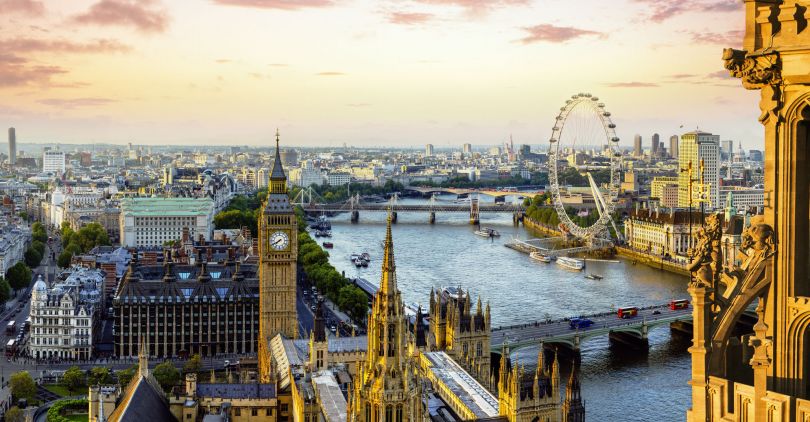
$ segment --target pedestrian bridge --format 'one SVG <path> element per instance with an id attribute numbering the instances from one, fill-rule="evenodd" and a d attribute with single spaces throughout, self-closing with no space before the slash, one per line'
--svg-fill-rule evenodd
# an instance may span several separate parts
<path id="1" fill-rule="evenodd" d="M 608 335 L 613 339 L 624 342 L 631 341 L 647 345 L 647 334 L 650 328 L 679 321 L 692 321 L 692 306 L 683 309 L 671 310 L 668 304 L 640 308 L 636 317 L 625 319 L 619 318 L 616 312 L 579 316 L 590 320 L 594 323 L 587 328 L 571 329 L 568 318 L 559 320 L 534 322 L 493 328 L 491 335 L 492 350 L 498 350 L 505 345 L 512 350 L 528 346 L 535 346 L 542 342 L 546 344 L 557 344 L 566 346 L 578 352 L 581 341 L 587 338 L 597 336 Z"/>

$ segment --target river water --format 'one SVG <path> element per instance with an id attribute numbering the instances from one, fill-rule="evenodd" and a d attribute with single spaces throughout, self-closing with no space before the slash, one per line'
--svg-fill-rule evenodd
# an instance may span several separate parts
<path id="1" fill-rule="evenodd" d="M 523 227 L 513 228 L 510 214 L 495 215 L 482 214 L 481 224 L 498 230 L 502 236 L 493 240 L 475 236 L 467 214 L 437 214 L 437 224 L 429 225 L 427 213 L 401 213 L 392 230 L 399 288 L 406 303 L 419 303 L 427 307 L 431 287 L 458 285 L 491 303 L 493 326 L 521 323 L 547 318 L 556 318 L 603 312 L 622 306 L 644 306 L 665 303 L 674 298 L 687 298 L 687 278 L 620 259 L 616 262 L 587 261 L 587 271 L 604 275 L 600 281 L 584 279 L 584 272 L 578 273 L 530 260 L 529 256 L 503 246 L 514 237 L 525 239 L 533 237 Z M 606 336 L 587 339 L 582 344 L 582 392 L 588 420 L 657 421 L 683 420 L 689 404 L 690 359 L 687 350 L 692 341 L 679 335 L 671 335 L 668 326 L 651 329 L 649 337 L 650 348 L 648 353 L 617 348 L 612 350 Z M 382 241 L 385 235 L 385 213 L 361 212 L 359 224 L 351 224 L 347 213 L 331 218 L 334 248 L 330 252 L 330 263 L 350 277 L 362 277 L 378 285 L 381 273 Z M 511 357 L 530 366 L 536 362 L 537 348 L 528 347 L 515 352 Z M 357 268 L 348 260 L 351 253 L 368 252 L 373 259 L 368 268 Z M 563 386 L 570 365 L 563 364 Z M 420 200 L 404 199 L 411 204 Z"/>

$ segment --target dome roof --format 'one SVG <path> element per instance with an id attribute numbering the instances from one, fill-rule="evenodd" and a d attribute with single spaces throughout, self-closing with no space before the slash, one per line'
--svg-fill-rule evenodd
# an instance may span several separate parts
<path id="1" fill-rule="evenodd" d="M 41 275 L 39 275 L 39 276 L 33 287 L 33 290 L 39 292 L 44 292 L 47 290 L 47 286 Z"/>

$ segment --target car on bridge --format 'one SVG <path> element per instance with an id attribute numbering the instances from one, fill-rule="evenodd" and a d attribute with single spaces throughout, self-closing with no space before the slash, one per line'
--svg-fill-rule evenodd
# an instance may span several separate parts
<path id="1" fill-rule="evenodd" d="M 570 329 L 582 329 L 590 327 L 594 323 L 592 320 L 585 318 L 573 318 L 569 320 L 569 325 Z"/>

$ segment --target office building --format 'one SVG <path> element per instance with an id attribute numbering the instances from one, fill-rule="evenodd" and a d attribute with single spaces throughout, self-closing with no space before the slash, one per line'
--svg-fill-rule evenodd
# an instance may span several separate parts
<path id="1" fill-rule="evenodd" d="M 636 134 L 634 137 L 634 154 L 632 154 L 636 157 L 640 157 L 643 155 L 642 144 L 642 138 L 640 134 Z"/>
<path id="2" fill-rule="evenodd" d="M 430 157 L 434 155 L 434 148 L 433 144 L 426 144 L 425 149 L 425 157 Z"/>
<path id="3" fill-rule="evenodd" d="M 760 150 L 749 150 L 749 160 L 752 161 L 759 162 L 763 162 L 763 152 Z"/>
<path id="4" fill-rule="evenodd" d="M 166 241 L 180 240 L 184 228 L 189 228 L 192 237 L 196 239 L 201 238 L 208 240 L 212 239 L 213 229 L 214 203 L 210 198 L 191 198 L 138 197 L 121 199 L 120 226 L 121 245 L 125 247 L 135 247 L 162 246 Z"/>
<path id="5" fill-rule="evenodd" d="M 114 318 L 114 355 L 121 357 L 134 356 L 138 351 L 141 337 L 145 340 L 149 355 L 161 357 L 187 357 L 194 354 L 205 356 L 216 354 L 245 354 L 257 352 L 259 326 L 258 267 L 254 264 L 242 264 L 241 258 L 218 261 L 210 260 L 200 251 L 193 264 L 175 262 L 180 260 L 175 251 L 168 250 L 164 253 L 162 262 L 140 263 L 133 259 L 113 298 Z"/>
<path id="6" fill-rule="evenodd" d="M 679 148 L 679 166 L 681 170 L 678 181 L 679 187 L 678 207 L 685 207 L 701 207 L 699 187 L 701 182 L 705 185 L 706 194 L 704 200 L 705 210 L 720 208 L 719 185 L 720 150 L 719 143 L 719 135 L 714 135 L 710 133 L 699 131 L 692 131 L 681 136 Z M 688 169 L 691 164 L 692 192 L 689 191 L 690 183 L 690 177 Z"/>
<path id="7" fill-rule="evenodd" d="M 725 160 L 730 160 L 734 152 L 733 147 L 733 140 L 723 140 L 721 143 L 721 151 L 722 155 Z"/>
<path id="8" fill-rule="evenodd" d="M 669 151 L 672 158 L 678 158 L 679 141 L 679 137 L 676 135 L 672 135 L 670 138 L 670 144 Z"/>
<path id="9" fill-rule="evenodd" d="M 12 127 L 8 129 L 9 156 L 8 163 L 12 166 L 16 165 L 17 150 L 16 152 L 16 133 L 15 128 Z"/>
<path id="10" fill-rule="evenodd" d="M 472 146 L 470 143 L 466 143 L 462 145 L 462 150 L 465 155 L 472 154 Z"/>
<path id="11" fill-rule="evenodd" d="M 659 134 L 655 133 L 652 135 L 651 144 L 651 151 L 650 156 L 653 157 L 658 157 L 659 155 L 660 138 Z"/>
<path id="12" fill-rule="evenodd" d="M 63 151 L 53 150 L 47 150 L 43 152 L 43 166 L 42 168 L 44 173 L 51 173 L 59 177 L 64 175 L 66 168 L 65 154 Z"/>
<path id="13" fill-rule="evenodd" d="M 31 296 L 29 354 L 36 359 L 90 359 L 93 351 L 95 329 L 100 321 L 100 313 L 103 306 L 103 290 L 105 274 L 102 270 L 79 267 L 75 267 L 58 276 L 57 281 L 49 288 L 41 276 L 34 285 Z"/>

